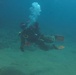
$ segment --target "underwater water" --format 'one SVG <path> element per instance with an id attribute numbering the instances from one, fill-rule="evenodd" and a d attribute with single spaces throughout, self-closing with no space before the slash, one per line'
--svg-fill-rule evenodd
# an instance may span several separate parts
<path id="1" fill-rule="evenodd" d="M 0 75 L 76 75 L 76 1 L 74 0 L 0 0 Z M 43 34 L 48 35 L 54 35 L 56 34 L 64 36 L 65 40 L 62 42 L 55 43 L 59 45 L 63 45 L 65 48 L 62 50 L 54 50 L 44 51 L 35 46 L 31 45 L 26 47 L 24 52 L 21 52 L 20 49 L 20 39 L 18 35 L 18 32 L 22 30 L 20 28 L 20 24 L 21 22 L 25 22 L 27 21 L 30 14 L 30 10 L 28 9 L 32 6 L 30 5 L 34 2 L 38 2 L 41 7 L 41 11 L 39 16 L 38 14 L 38 20 L 40 29 Z"/>

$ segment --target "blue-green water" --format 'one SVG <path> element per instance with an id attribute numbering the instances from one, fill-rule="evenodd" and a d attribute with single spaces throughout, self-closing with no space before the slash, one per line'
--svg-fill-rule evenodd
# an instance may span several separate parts
<path id="1" fill-rule="evenodd" d="M 76 1 L 74 0 L 38 0 L 0 0 L 0 75 L 76 75 L 76 34 L 75 36 L 76 32 Z M 27 47 L 25 50 L 25 52 L 21 52 L 19 48 L 20 44 L 20 39 L 18 35 L 18 32 L 22 30 L 20 30 L 20 25 L 18 25 L 22 22 L 26 22 L 28 19 L 29 14 L 30 16 L 30 12 L 29 8 L 32 6 L 30 5 L 34 2 L 38 2 L 40 4 L 41 8 L 41 12 L 38 18 L 38 20 L 41 32 L 47 35 L 54 35 L 56 34 L 63 35 L 65 38 L 64 42 L 60 42 L 56 44 L 63 45 L 66 47 L 62 50 L 58 50 L 60 51 L 55 50 L 45 51 L 39 49 L 39 48 L 32 46 Z"/>

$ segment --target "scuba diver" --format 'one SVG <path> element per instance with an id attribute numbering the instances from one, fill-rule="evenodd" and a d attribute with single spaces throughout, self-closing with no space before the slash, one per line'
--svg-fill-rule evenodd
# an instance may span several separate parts
<path id="1" fill-rule="evenodd" d="M 62 41 L 65 39 L 63 38 L 65 37 L 56 35 L 52 36 L 46 36 L 41 33 L 40 30 L 38 22 L 35 22 L 35 23 L 28 27 L 26 26 L 29 24 L 21 23 L 20 26 L 22 30 L 23 31 L 19 32 L 19 34 L 21 42 L 20 48 L 23 53 L 24 51 L 24 49 L 26 42 L 28 46 L 30 43 L 34 43 L 35 44 L 41 49 L 45 51 L 47 51 L 51 49 L 54 49 L 59 50 L 64 48 L 64 46 L 61 46 L 57 47 L 56 45 L 52 44 L 51 46 L 47 44 L 55 42 L 57 40 Z"/>

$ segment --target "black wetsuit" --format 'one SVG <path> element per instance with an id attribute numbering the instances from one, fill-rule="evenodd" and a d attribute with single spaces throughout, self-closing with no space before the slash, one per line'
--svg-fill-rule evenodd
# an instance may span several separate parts
<path id="1" fill-rule="evenodd" d="M 31 43 L 36 43 L 34 44 L 38 45 L 38 47 L 44 50 L 49 50 L 50 48 L 50 46 L 46 45 L 45 42 L 51 43 L 52 42 L 51 38 L 50 40 L 46 38 L 43 36 L 42 35 L 39 30 L 39 27 L 37 25 L 33 25 L 28 28 L 24 29 L 21 33 L 20 38 L 21 36 L 21 47 L 20 45 L 21 51 L 24 51 L 25 41 L 26 40 Z"/>

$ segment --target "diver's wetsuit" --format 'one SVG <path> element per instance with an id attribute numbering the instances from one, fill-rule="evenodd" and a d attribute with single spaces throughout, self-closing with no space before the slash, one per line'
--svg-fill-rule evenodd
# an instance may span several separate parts
<path id="1" fill-rule="evenodd" d="M 35 24 L 29 27 L 30 28 L 25 28 L 21 33 L 20 35 L 21 39 L 21 46 L 20 47 L 21 51 L 24 51 L 25 41 L 25 40 L 31 43 L 36 43 L 34 44 L 38 45 L 38 47 L 44 50 L 50 50 L 48 49 L 53 48 L 51 45 L 51 47 L 45 44 L 45 43 L 49 43 L 53 42 L 51 39 L 47 38 L 40 33 L 39 28 L 37 24 Z"/>

